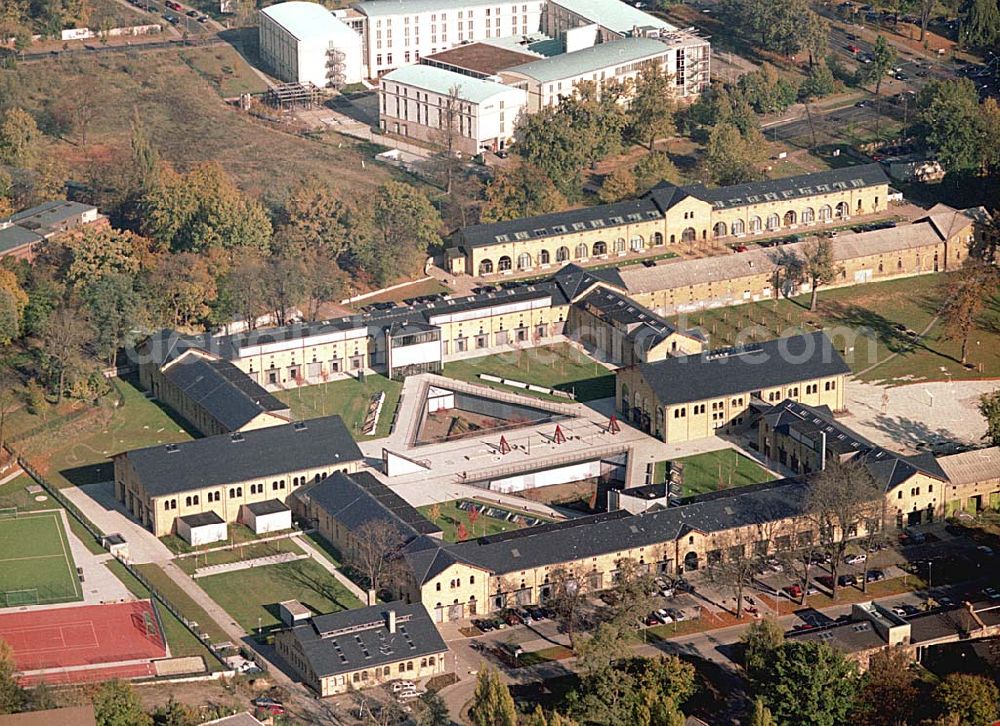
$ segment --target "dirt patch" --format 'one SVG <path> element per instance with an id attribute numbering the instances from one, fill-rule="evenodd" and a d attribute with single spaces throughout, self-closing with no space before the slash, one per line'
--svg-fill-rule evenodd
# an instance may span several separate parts
<path id="1" fill-rule="evenodd" d="M 596 499 L 598 488 L 597 480 L 584 481 L 540 487 L 518 492 L 517 495 L 530 501 L 552 505 L 566 505 L 582 503 L 587 511 L 592 510 L 596 504 Z"/>

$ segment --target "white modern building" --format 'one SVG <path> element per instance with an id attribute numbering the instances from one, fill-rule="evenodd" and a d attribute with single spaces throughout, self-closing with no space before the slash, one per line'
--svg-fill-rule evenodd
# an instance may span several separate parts
<path id="1" fill-rule="evenodd" d="M 384 132 L 441 144 L 451 121 L 451 128 L 455 130 L 457 151 L 474 155 L 483 149 L 495 151 L 505 148 L 510 141 L 518 118 L 525 108 L 527 97 L 526 90 L 502 84 L 497 80 L 476 78 L 438 67 L 420 64 L 405 66 L 389 73 L 382 78 L 379 88 L 380 104 L 380 123 Z"/>
<path id="2" fill-rule="evenodd" d="M 320 4 L 294 0 L 265 8 L 259 12 L 259 46 L 262 63 L 277 77 L 286 82 L 311 83 L 319 88 L 334 87 L 360 82 L 364 76 L 363 61 L 363 39 L 359 34 Z"/>
<path id="3" fill-rule="evenodd" d="M 709 85 L 709 41 L 689 33 L 672 31 L 656 37 L 627 37 L 604 42 L 576 51 L 534 61 L 501 71 L 500 76 L 506 84 L 523 89 L 528 95 L 527 109 L 530 114 L 536 112 L 541 108 L 558 103 L 561 96 L 571 96 L 578 84 L 584 81 L 594 82 L 598 87 L 607 82 L 634 79 L 647 64 L 656 63 L 674 77 L 674 98 L 681 99 L 696 96 Z"/>
<path id="4" fill-rule="evenodd" d="M 538 0 L 371 0 L 354 5 L 346 19 L 365 39 L 364 58 L 368 77 L 376 78 L 394 69 L 419 62 L 420 58 L 461 44 L 487 39 L 532 34 L 540 29 L 545 3 Z"/>

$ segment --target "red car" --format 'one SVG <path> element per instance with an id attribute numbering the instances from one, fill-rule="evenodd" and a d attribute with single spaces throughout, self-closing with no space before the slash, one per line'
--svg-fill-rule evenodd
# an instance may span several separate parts
<path id="1" fill-rule="evenodd" d="M 860 48 L 855 45 L 851 44 L 847 46 L 847 50 L 853 54 L 856 54 L 860 52 Z"/>
<path id="2" fill-rule="evenodd" d="M 783 588 L 786 594 L 792 599 L 800 599 L 802 594 L 802 589 L 800 585 L 796 584 L 792 584 Z"/>

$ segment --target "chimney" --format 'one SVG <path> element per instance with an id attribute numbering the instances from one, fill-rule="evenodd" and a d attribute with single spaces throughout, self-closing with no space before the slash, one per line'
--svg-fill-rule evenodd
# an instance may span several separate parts
<path id="1" fill-rule="evenodd" d="M 390 609 L 387 613 L 387 627 L 390 634 L 395 634 L 396 630 L 396 614 L 394 609 Z"/>

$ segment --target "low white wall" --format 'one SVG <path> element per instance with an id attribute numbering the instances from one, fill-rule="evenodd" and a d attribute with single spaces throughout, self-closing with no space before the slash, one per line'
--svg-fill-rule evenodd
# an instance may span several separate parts
<path id="1" fill-rule="evenodd" d="M 601 460 L 579 462 L 566 466 L 491 480 L 489 489 L 502 493 L 511 493 L 540 487 L 586 480 L 600 476 L 602 468 Z"/>

